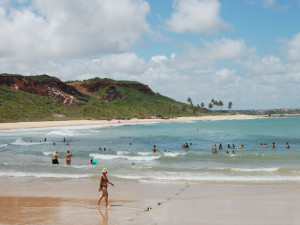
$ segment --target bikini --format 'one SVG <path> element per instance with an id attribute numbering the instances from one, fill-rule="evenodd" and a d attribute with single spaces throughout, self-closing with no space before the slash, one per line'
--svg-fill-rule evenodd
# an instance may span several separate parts
<path id="1" fill-rule="evenodd" d="M 103 176 L 102 179 L 102 183 L 104 182 L 108 182 L 108 179 L 107 178 Z M 107 188 L 107 184 L 106 186 L 102 184 L 101 186 L 101 189 L 103 187 Z"/>

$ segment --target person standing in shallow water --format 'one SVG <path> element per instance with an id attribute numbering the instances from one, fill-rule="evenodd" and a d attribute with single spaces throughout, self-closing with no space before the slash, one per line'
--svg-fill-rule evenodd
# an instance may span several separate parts
<path id="1" fill-rule="evenodd" d="M 156 153 L 157 149 L 156 150 L 156 145 L 154 145 L 152 151 L 153 149 L 153 153 Z"/>
<path id="2" fill-rule="evenodd" d="M 66 156 L 65 154 L 66 162 L 66 164 L 69 165 L 71 165 L 71 159 L 72 155 L 68 149 Z"/>
<path id="3" fill-rule="evenodd" d="M 52 164 L 59 164 L 58 158 L 63 158 L 58 155 L 58 151 L 55 151 L 52 155 Z"/>
<path id="4" fill-rule="evenodd" d="M 101 200 L 105 197 L 106 207 L 108 208 L 111 206 L 108 203 L 108 194 L 107 190 L 108 184 L 111 184 L 114 188 L 114 184 L 113 184 L 108 180 L 107 175 L 106 177 L 108 171 L 107 170 L 106 168 L 103 168 L 102 172 L 102 176 L 101 174 L 100 179 L 99 192 L 102 191 L 102 196 L 98 199 L 97 203 L 100 207 Z"/>

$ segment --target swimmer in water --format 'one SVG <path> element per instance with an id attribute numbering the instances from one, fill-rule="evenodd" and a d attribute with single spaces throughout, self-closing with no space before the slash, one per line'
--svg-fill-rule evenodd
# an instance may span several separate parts
<path id="1" fill-rule="evenodd" d="M 71 165 L 71 159 L 72 155 L 68 149 L 67 153 L 64 158 L 66 158 L 66 163 L 67 165 Z"/>
<path id="2" fill-rule="evenodd" d="M 52 156 L 52 164 L 59 164 L 58 158 L 63 158 L 58 155 L 58 151 L 57 151 L 53 153 Z"/>
<path id="3" fill-rule="evenodd" d="M 217 150 L 216 145 L 215 143 L 214 146 L 212 148 L 212 152 L 213 154 L 217 154 Z"/>
<path id="4" fill-rule="evenodd" d="M 157 148 L 156 150 L 156 145 L 154 145 L 152 149 L 154 154 L 155 152 L 156 154 Z"/>

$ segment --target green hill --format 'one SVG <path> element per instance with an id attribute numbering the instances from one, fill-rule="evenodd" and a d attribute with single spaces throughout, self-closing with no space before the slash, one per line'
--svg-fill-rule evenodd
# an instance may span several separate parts
<path id="1" fill-rule="evenodd" d="M 208 110 L 195 107 L 174 100 L 153 92 L 148 86 L 138 82 L 124 81 L 117 81 L 109 79 L 94 78 L 89 80 L 79 81 L 69 81 L 65 83 L 54 77 L 46 75 L 30 76 L 26 76 L 7 74 L 0 74 L 0 122 L 36 121 L 57 120 L 82 119 L 101 119 L 124 118 L 141 118 L 164 117 L 195 116 L 200 116 L 208 113 Z"/>

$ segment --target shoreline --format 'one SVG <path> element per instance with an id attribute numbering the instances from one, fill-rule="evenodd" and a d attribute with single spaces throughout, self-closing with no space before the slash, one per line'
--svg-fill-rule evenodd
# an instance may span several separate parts
<path id="1" fill-rule="evenodd" d="M 251 115 L 239 114 L 234 115 L 216 115 L 196 117 L 182 117 L 163 119 L 156 118 L 150 119 L 139 119 L 135 118 L 128 120 L 115 119 L 111 120 L 77 120 L 55 121 L 28 122 L 4 123 L 0 123 L 0 130 L 28 129 L 33 128 L 61 127 L 72 126 L 80 126 L 103 125 L 127 124 L 140 123 L 150 123 L 173 122 L 182 122 L 186 121 L 205 120 L 241 120 L 250 119 L 267 118 L 264 116 Z"/>

